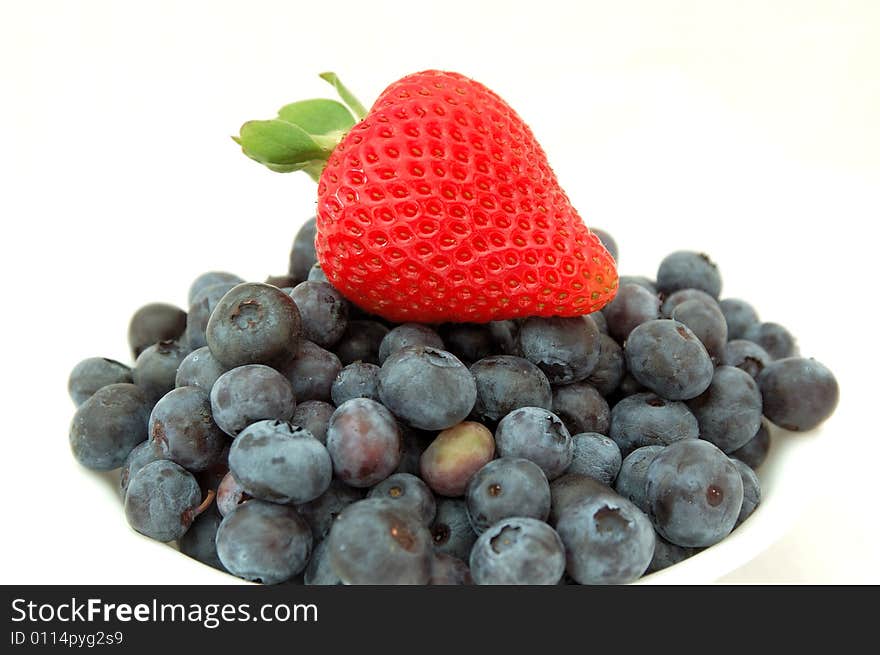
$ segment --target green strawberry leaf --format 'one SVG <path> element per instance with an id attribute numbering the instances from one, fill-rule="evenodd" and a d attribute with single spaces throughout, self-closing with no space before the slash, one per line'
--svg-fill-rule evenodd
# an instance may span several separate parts
<path id="1" fill-rule="evenodd" d="M 336 74 L 332 72 L 320 73 L 320 78 L 333 85 L 342 100 L 351 110 L 360 121 L 366 116 L 367 111 L 357 98 L 344 86 Z"/>
<path id="2" fill-rule="evenodd" d="M 295 124 L 311 135 L 321 135 L 333 132 L 346 132 L 354 125 L 355 121 L 348 109 L 342 104 L 334 100 L 324 99 L 314 99 L 296 102 L 286 105 L 279 110 L 278 116 L 281 120 Z"/>
<path id="3" fill-rule="evenodd" d="M 326 159 L 330 151 L 320 144 L 299 126 L 279 119 L 248 121 L 241 126 L 239 139 L 242 149 L 246 155 L 263 164 L 286 167 L 291 165 L 302 164 L 317 159 Z"/>

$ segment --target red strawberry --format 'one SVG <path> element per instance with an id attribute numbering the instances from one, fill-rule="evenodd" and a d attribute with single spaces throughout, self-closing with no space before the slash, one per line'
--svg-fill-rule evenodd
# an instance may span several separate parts
<path id="1" fill-rule="evenodd" d="M 362 308 L 396 322 L 487 321 L 532 316 L 573 316 L 597 311 L 615 296 L 618 279 L 614 260 L 583 222 L 558 183 L 530 129 L 502 99 L 482 85 L 457 73 L 427 71 L 407 76 L 386 88 L 363 120 L 352 128 L 331 153 L 319 180 L 316 245 L 319 262 L 334 287 Z"/>

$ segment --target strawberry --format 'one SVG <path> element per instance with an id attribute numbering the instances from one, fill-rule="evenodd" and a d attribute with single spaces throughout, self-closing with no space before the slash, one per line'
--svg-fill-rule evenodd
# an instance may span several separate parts
<path id="1" fill-rule="evenodd" d="M 618 279 L 615 262 L 598 238 L 587 228 L 562 189 L 528 126 L 500 97 L 481 84 L 456 73 L 431 70 L 409 75 L 389 86 L 366 114 L 334 76 L 327 76 L 362 121 L 319 135 L 311 131 L 315 147 L 288 146 L 278 135 L 288 127 L 273 125 L 268 139 L 264 125 L 244 124 L 240 141 L 246 154 L 276 170 L 305 170 L 319 179 L 316 246 L 319 262 L 330 281 L 344 295 L 364 309 L 396 322 L 481 322 L 531 316 L 576 316 L 599 310 L 615 296 Z M 278 119 L 285 123 L 283 108 Z"/>

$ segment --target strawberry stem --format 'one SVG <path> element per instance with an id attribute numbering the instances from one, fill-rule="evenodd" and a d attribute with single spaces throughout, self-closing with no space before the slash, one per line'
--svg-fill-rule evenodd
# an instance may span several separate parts
<path id="1" fill-rule="evenodd" d="M 368 112 L 362 104 L 344 85 L 336 74 L 332 72 L 325 72 L 318 75 L 322 79 L 333 85 L 342 100 L 359 120 L 363 120 Z"/>

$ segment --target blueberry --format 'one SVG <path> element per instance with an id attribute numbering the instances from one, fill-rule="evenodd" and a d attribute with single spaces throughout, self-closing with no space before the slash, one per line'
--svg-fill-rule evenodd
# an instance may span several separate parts
<path id="1" fill-rule="evenodd" d="M 160 399 L 153 409 L 149 421 L 149 430 L 150 438 L 158 452 L 164 457 L 193 472 L 202 471 L 219 461 L 227 441 L 226 436 L 212 419 L 211 404 L 207 393 L 196 387 L 187 386 L 174 389 Z"/>
<path id="2" fill-rule="evenodd" d="M 648 467 L 645 491 L 651 520 L 662 537 L 675 544 L 687 547 L 703 547 L 713 545 L 728 535 L 734 526 L 741 509 L 743 500 L 743 486 L 740 473 L 724 453 L 708 441 L 689 439 L 673 443 L 658 453 Z"/>
<path id="3" fill-rule="evenodd" d="M 559 536 L 549 525 L 536 519 L 523 517 L 513 517 L 499 521 L 484 532 L 475 543 L 470 556 L 470 566 L 473 582 L 482 585 L 555 585 L 560 581 L 565 570 L 565 550 Z"/>
<path id="4" fill-rule="evenodd" d="M 506 320 L 495 321 L 488 323 L 488 328 L 495 344 L 496 351 L 506 355 L 514 355 L 516 352 L 516 343 L 520 325 L 519 321 L 510 319 Z"/>
<path id="5" fill-rule="evenodd" d="M 404 348 L 412 346 L 424 346 L 441 350 L 445 348 L 443 341 L 439 334 L 429 327 L 415 323 L 407 323 L 398 326 L 389 331 L 381 341 L 378 356 L 380 365 L 391 355 Z"/>
<path id="6" fill-rule="evenodd" d="M 430 431 L 424 431 L 404 425 L 400 425 L 402 436 L 402 448 L 401 459 L 395 472 L 398 473 L 410 473 L 416 475 L 421 475 L 420 468 L 420 461 L 423 453 L 430 445 L 436 437 L 438 433 Z"/>
<path id="7" fill-rule="evenodd" d="M 756 379 L 760 373 L 772 360 L 769 354 L 758 344 L 748 340 L 742 339 L 737 339 L 728 342 L 726 346 L 724 358 L 722 362 L 724 365 L 733 366 L 741 369 Z"/>
<path id="8" fill-rule="evenodd" d="M 632 283 L 641 286 L 651 292 L 652 294 L 657 295 L 657 289 L 655 281 L 643 276 L 619 276 L 619 286 Z"/>
<path id="9" fill-rule="evenodd" d="M 120 476 L 119 481 L 121 494 L 123 498 L 132 477 L 145 465 L 163 458 L 161 454 L 151 441 L 148 439 L 143 441 L 133 448 L 125 459 L 120 470 Z"/>
<path id="10" fill-rule="evenodd" d="M 193 350 L 207 346 L 206 331 L 209 319 L 214 309 L 227 292 L 240 283 L 234 282 L 214 284 L 199 291 L 190 303 L 185 334 L 185 338 L 189 348 Z"/>
<path id="11" fill-rule="evenodd" d="M 295 407 L 295 398 L 293 390 L 287 379 L 277 371 L 267 366 L 256 364 L 251 364 L 234 368 L 220 376 L 211 389 L 210 400 L 214 420 L 223 431 L 234 437 L 249 425 L 261 420 L 271 419 L 285 421 L 292 419 Z"/>
<path id="12" fill-rule="evenodd" d="M 742 339 L 751 326 L 760 322 L 757 312 L 750 304 L 742 300 L 734 298 L 727 298 L 719 301 L 720 308 L 725 318 L 728 328 L 728 338 L 731 340 Z"/>
<path id="13" fill-rule="evenodd" d="M 631 502 L 609 490 L 603 493 L 592 495 L 570 505 L 559 517 L 555 527 L 565 547 L 566 557 L 566 571 L 578 584 L 625 584 L 640 578 L 651 562 L 655 543 L 655 532 L 648 517 Z"/>
<path id="14" fill-rule="evenodd" d="M 316 231 L 316 218 L 312 217 L 306 220 L 300 228 L 295 236 L 290 254 L 289 269 L 290 276 L 296 280 L 303 281 L 307 279 L 310 270 L 317 262 L 315 243 Z"/>
<path id="15" fill-rule="evenodd" d="M 312 551 L 313 539 L 308 524 L 292 507 L 250 499 L 224 518 L 217 531 L 216 544 L 218 555 L 225 568 L 231 573 L 244 579 L 269 584 L 277 584 L 290 579 L 305 569 Z"/>
<path id="16" fill-rule="evenodd" d="M 311 400 L 297 404 L 290 422 L 303 428 L 309 432 L 319 441 L 324 445 L 326 442 L 327 429 L 329 424 L 330 418 L 335 410 L 334 406 L 328 403 L 321 401 Z"/>
<path id="17" fill-rule="evenodd" d="M 460 559 L 443 553 L 434 553 L 431 564 L 431 572 L 428 585 L 468 585 L 473 584 L 468 565 Z"/>
<path id="18" fill-rule="evenodd" d="M 676 306 L 672 313 L 671 318 L 687 326 L 704 345 L 714 364 L 719 364 L 724 358 L 728 336 L 726 322 L 722 313 L 716 302 L 709 303 L 696 300 L 688 300 Z"/>
<path id="19" fill-rule="evenodd" d="M 659 318 L 660 314 L 660 303 L 658 297 L 640 285 L 630 283 L 620 286 L 614 299 L 601 310 L 607 322 L 608 334 L 622 344 L 634 328 L 647 321 Z"/>
<path id="20" fill-rule="evenodd" d="M 520 327 L 517 343 L 518 353 L 541 368 L 544 372 L 551 384 L 566 384 L 583 380 L 592 373 L 599 359 L 599 331 L 594 321 L 582 316 L 567 318 L 546 318 L 534 317 L 525 319 Z"/>
<path id="21" fill-rule="evenodd" d="M 763 414 L 773 423 L 787 430 L 796 431 L 805 431 L 813 429 L 824 421 L 835 411 L 839 398 L 839 389 L 837 381 L 829 369 L 814 359 L 796 358 L 787 358 L 773 362 L 762 371 L 758 378 L 758 383 L 763 399 Z"/>
<path id="22" fill-rule="evenodd" d="M 676 321 L 665 319 L 656 319 L 642 324 L 633 330 L 624 346 L 624 351 L 628 369 L 639 382 L 664 398 L 671 400 L 683 400 L 693 398 L 704 392 L 711 382 L 714 369 L 711 359 L 705 347 L 689 328 Z"/>
<path id="23" fill-rule="evenodd" d="M 618 389 L 626 373 L 626 365 L 622 347 L 611 337 L 602 333 L 599 338 L 599 359 L 591 374 L 587 377 L 586 382 L 592 386 L 603 396 L 607 397 Z"/>
<path id="24" fill-rule="evenodd" d="M 296 285 L 289 294 L 298 308 L 301 320 L 303 338 L 311 341 L 324 348 L 331 348 L 341 339 L 346 330 L 348 319 L 348 304 L 341 294 L 328 283 L 307 281 Z"/>
<path id="25" fill-rule="evenodd" d="M 610 487 L 591 477 L 577 473 L 566 473 L 550 482 L 551 506 L 549 516 L 549 522 L 554 525 L 568 509 L 588 499 L 613 493 Z"/>
<path id="26" fill-rule="evenodd" d="M 228 370 L 211 353 L 206 345 L 189 353 L 181 362 L 177 370 L 175 381 L 175 387 L 195 386 L 209 393 L 217 379 Z"/>
<path id="27" fill-rule="evenodd" d="M 97 391 L 107 385 L 119 383 L 132 383 L 132 371 L 128 366 L 112 359 L 94 357 L 80 361 L 72 370 L 68 380 L 68 391 L 77 408 Z"/>
<path id="28" fill-rule="evenodd" d="M 593 432 L 583 432 L 572 436 L 573 452 L 572 462 L 565 473 L 577 473 L 591 477 L 607 485 L 613 485 L 621 466 L 622 460 L 621 451 L 615 442 L 607 436 Z"/>
<path id="29" fill-rule="evenodd" d="M 646 572 L 651 573 L 662 570 L 681 562 L 700 552 L 699 548 L 684 547 L 673 544 L 664 539 L 659 534 L 655 536 L 655 544 L 654 555 Z"/>
<path id="30" fill-rule="evenodd" d="M 228 458 L 230 443 L 227 439 L 226 444 L 215 462 L 208 466 L 205 470 L 194 473 L 195 476 L 200 485 L 200 487 L 205 495 L 210 490 L 217 492 L 220 484 L 229 471 L 228 464 Z"/>
<path id="31" fill-rule="evenodd" d="M 327 538 L 330 565 L 345 584 L 405 584 L 424 585 L 429 581 L 432 556 L 432 540 L 428 529 L 412 514 L 385 500 L 369 499 L 351 504 L 342 511 L 334 523 Z"/>
<path id="32" fill-rule="evenodd" d="M 500 421 L 495 435 L 497 452 L 503 457 L 520 457 L 531 460 L 539 466 L 550 480 L 562 474 L 572 461 L 572 445 L 570 433 L 561 419 L 553 413 L 542 408 L 524 407 L 513 411 Z"/>
<path id="33" fill-rule="evenodd" d="M 319 263 L 315 263 L 310 269 L 307 277 L 307 281 L 314 282 L 318 282 L 325 283 L 329 284 L 329 280 L 326 275 Z"/>
<path id="34" fill-rule="evenodd" d="M 484 426 L 475 422 L 463 422 L 440 433 L 423 452 L 420 459 L 420 473 L 422 478 L 433 491 L 444 496 L 459 496 L 464 493 L 468 483 L 475 473 L 494 457 L 495 443 L 492 433 Z"/>
<path id="35" fill-rule="evenodd" d="M 364 498 L 363 490 L 349 486 L 334 478 L 328 488 L 322 495 L 311 501 L 296 506 L 297 510 L 310 526 L 316 542 L 323 540 L 329 532 L 334 521 L 344 508 Z"/>
<path id="36" fill-rule="evenodd" d="M 648 512 L 648 502 L 646 496 L 646 490 L 647 470 L 656 455 L 662 451 L 664 446 L 645 446 L 635 449 L 623 459 L 615 484 L 615 489 L 618 494 L 632 502 L 644 512 Z"/>
<path id="37" fill-rule="evenodd" d="M 128 342 L 135 359 L 148 347 L 158 342 L 176 340 L 184 334 L 187 322 L 187 314 L 181 309 L 173 305 L 162 303 L 152 303 L 142 307 L 135 312 L 130 321 L 128 331 Z"/>
<path id="38" fill-rule="evenodd" d="M 379 322 L 368 320 L 349 320 L 346 330 L 336 347 L 335 352 L 343 365 L 347 365 L 359 361 L 366 363 L 379 364 L 379 352 L 380 344 L 389 330 Z"/>
<path id="39" fill-rule="evenodd" d="M 169 542 L 180 538 L 188 530 L 194 519 L 200 512 L 202 495 L 198 484 L 193 475 L 175 463 L 168 460 L 157 460 L 144 466 L 131 478 L 126 492 L 124 506 L 126 517 L 132 528 L 144 535 L 162 542 Z"/>
<path id="40" fill-rule="evenodd" d="M 554 387 L 552 404 L 554 412 L 563 422 L 570 433 L 587 432 L 597 432 L 601 434 L 607 434 L 610 426 L 610 411 L 608 403 L 592 385 L 584 382 Z"/>
<path id="41" fill-rule="evenodd" d="M 433 522 L 430 527 L 435 553 L 447 554 L 467 562 L 472 547 L 477 538 L 477 534 L 473 529 L 468 516 L 466 501 L 460 498 L 438 498 L 436 504 L 436 514 Z"/>
<path id="42" fill-rule="evenodd" d="M 700 437 L 714 444 L 728 454 L 746 444 L 756 433 L 761 426 L 762 406 L 761 394 L 755 381 L 749 374 L 737 368 L 726 366 L 721 366 L 716 369 L 711 384 L 704 393 L 688 402 L 688 406 L 696 417 L 700 428 Z"/>
<path id="43" fill-rule="evenodd" d="M 754 324 L 745 331 L 742 338 L 755 342 L 763 348 L 773 360 L 797 356 L 797 346 L 794 338 L 786 328 L 778 324 L 770 322 Z"/>
<path id="44" fill-rule="evenodd" d="M 622 398 L 645 391 L 646 389 L 631 373 L 627 372 L 622 378 L 617 390 L 617 395 Z"/>
<path id="45" fill-rule="evenodd" d="M 551 504 L 550 488 L 547 478 L 539 467 L 531 461 L 522 458 L 502 457 L 486 464 L 471 478 L 466 491 L 467 513 L 473 530 L 479 535 L 500 520 L 512 517 L 530 517 L 544 521 L 549 515 Z"/>
<path id="46" fill-rule="evenodd" d="M 288 361 L 297 352 L 301 335 L 301 320 L 299 311 L 290 296 L 274 286 L 257 283 L 242 283 L 225 293 L 212 312 L 206 330 L 206 340 L 215 358 L 229 368 L 249 364 L 270 364 Z"/>
<path id="47" fill-rule="evenodd" d="M 292 288 L 299 282 L 289 275 L 270 275 L 265 279 L 264 283 L 278 288 L 284 290 Z"/>
<path id="48" fill-rule="evenodd" d="M 340 371 L 331 386 L 331 398 L 334 404 L 338 406 L 348 400 L 355 398 L 367 398 L 378 401 L 379 397 L 378 390 L 378 380 L 380 368 L 376 365 L 357 362 L 345 367 Z"/>
<path id="49" fill-rule="evenodd" d="M 337 408 L 331 417 L 327 433 L 327 449 L 331 457 L 336 477 L 347 484 L 357 487 L 372 486 L 389 476 L 399 464 L 401 455 L 401 432 L 393 416 L 383 405 L 369 399 L 361 398 L 347 401 Z"/>
<path id="50" fill-rule="evenodd" d="M 689 251 L 678 251 L 667 256 L 660 264 L 657 275 L 657 288 L 660 293 L 668 295 L 680 289 L 693 288 L 702 290 L 717 299 L 720 294 L 722 283 L 719 271 L 715 263 L 711 261 L 707 255 Z"/>
<path id="51" fill-rule="evenodd" d="M 229 288 L 245 281 L 238 276 L 231 273 L 218 271 L 211 271 L 199 275 L 192 283 L 189 289 L 188 296 L 188 304 L 191 306 L 195 301 L 198 295 L 205 289 L 219 284 L 228 285 Z"/>
<path id="52" fill-rule="evenodd" d="M 210 507 L 196 518 L 186 533 L 178 539 L 178 549 L 185 555 L 221 571 L 226 571 L 217 555 L 216 544 L 216 533 L 223 518 L 215 507 Z"/>
<path id="53" fill-rule="evenodd" d="M 216 492 L 216 506 L 221 516 L 225 516 L 231 513 L 238 506 L 251 498 L 244 490 L 231 472 L 228 472 L 221 481 Z"/>
<path id="54" fill-rule="evenodd" d="M 414 475 L 405 473 L 397 473 L 390 476 L 372 488 L 367 494 L 367 498 L 384 498 L 397 507 L 406 511 L 413 513 L 420 522 L 427 526 L 433 522 L 436 511 L 436 503 L 433 495 L 428 487 L 421 479 Z"/>
<path id="55" fill-rule="evenodd" d="M 332 478 L 332 463 L 327 449 L 308 432 L 302 428 L 283 421 L 265 420 L 251 424 L 241 432 L 232 444 L 229 455 L 230 471 L 245 493 L 252 497 L 272 502 L 287 504 L 308 502 L 318 497 L 326 491 Z"/>
<path id="56" fill-rule="evenodd" d="M 617 403 L 611 412 L 611 426 L 609 435 L 619 447 L 624 457 L 637 448 L 653 445 L 665 446 L 683 439 L 697 439 L 700 435 L 698 420 L 684 402 L 664 400 L 652 392 L 642 392 L 623 399 Z"/>
<path id="57" fill-rule="evenodd" d="M 760 503 L 761 499 L 761 489 L 760 482 L 755 472 L 745 463 L 737 459 L 731 458 L 731 461 L 741 475 L 743 486 L 743 500 L 741 509 L 736 522 L 737 526 L 750 517 Z"/>
<path id="58" fill-rule="evenodd" d="M 480 359 L 469 368 L 475 381 L 477 393 L 473 414 L 480 420 L 494 423 L 515 409 L 526 406 L 542 407 L 548 409 L 552 409 L 552 394 L 550 384 L 543 372 L 536 366 L 524 358 L 506 355 L 497 355 Z"/>
<path id="59" fill-rule="evenodd" d="M 176 341 L 160 341 L 144 350 L 138 357 L 132 372 L 133 383 L 140 387 L 151 401 L 155 402 L 175 387 L 176 374 L 179 366 L 189 351 L 181 343 Z"/>
<path id="60" fill-rule="evenodd" d="M 766 459 L 770 448 L 771 442 L 770 432 L 767 426 L 766 421 L 762 421 L 761 426 L 755 435 L 743 446 L 729 454 L 731 458 L 736 458 L 743 462 L 753 469 L 758 469 Z"/>
<path id="61" fill-rule="evenodd" d="M 379 395 L 382 401 L 393 413 L 411 426 L 426 430 L 443 430 L 461 422 L 469 415 L 475 403 L 477 394 L 474 379 L 462 362 L 449 352 L 428 347 L 411 346 L 396 351 L 385 359 L 379 375 Z"/>
<path id="62" fill-rule="evenodd" d="M 618 247 L 616 242 L 613 238 L 607 231 L 597 228 L 591 227 L 590 232 L 594 234 L 600 241 L 615 261 L 618 261 Z"/>
<path id="63" fill-rule="evenodd" d="M 446 349 L 464 362 L 474 362 L 489 356 L 494 353 L 494 340 L 490 329 L 485 325 L 466 323 L 455 323 L 445 325 L 441 331 L 443 341 Z"/>
<path id="64" fill-rule="evenodd" d="M 606 320 L 605 316 L 601 310 L 588 314 L 587 317 L 591 319 L 595 324 L 600 333 L 601 334 L 608 335 L 609 333 L 607 320 Z"/>
<path id="65" fill-rule="evenodd" d="M 300 402 L 311 400 L 330 401 L 332 384 L 342 368 L 339 358 L 333 353 L 324 349 L 310 341 L 302 340 L 295 358 L 282 365 L 278 366 L 278 370 L 285 376 L 292 385 L 296 399 Z"/>
<path id="66" fill-rule="evenodd" d="M 717 300 L 712 296 L 702 290 L 690 288 L 686 288 L 677 291 L 664 298 L 661 307 L 661 318 L 671 318 L 673 312 L 678 305 L 691 300 L 695 300 L 703 302 L 707 304 L 717 304 Z"/>
<path id="67" fill-rule="evenodd" d="M 328 557 L 328 542 L 325 540 L 316 543 L 313 553 L 304 573 L 304 584 L 311 586 L 330 586 L 341 585 L 342 582 L 333 570 Z"/>
<path id="68" fill-rule="evenodd" d="M 69 438 L 72 453 L 79 463 L 87 468 L 106 471 L 122 466 L 130 452 L 140 443 L 146 440 L 151 403 L 142 390 L 133 384 L 119 383 L 102 387 L 78 408 L 71 423 Z"/>

